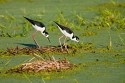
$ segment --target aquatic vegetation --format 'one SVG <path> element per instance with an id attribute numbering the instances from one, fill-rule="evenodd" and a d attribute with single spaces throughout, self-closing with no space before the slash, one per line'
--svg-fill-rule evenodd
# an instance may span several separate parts
<path id="1" fill-rule="evenodd" d="M 77 23 L 81 26 L 83 26 L 87 24 L 88 24 L 88 20 L 84 17 L 82 17 L 82 15 L 75 14 L 76 16 L 76 23 Z"/>
<path id="2" fill-rule="evenodd" d="M 92 31 L 86 31 L 82 33 L 81 36 L 92 36 L 97 35 L 97 33 Z"/>
<path id="3" fill-rule="evenodd" d="M 111 30 L 118 28 L 117 29 L 117 30 L 124 29 L 125 25 L 124 23 L 125 21 L 124 17 L 123 17 L 119 11 L 115 11 L 107 9 L 106 9 L 103 11 L 100 10 L 100 15 L 93 18 L 93 20 L 89 21 L 90 20 L 86 20 L 86 18 L 81 16 L 82 15 L 76 14 L 73 16 L 69 18 L 66 18 L 65 14 L 62 12 L 58 14 L 57 15 L 55 20 L 52 20 L 54 21 L 56 21 L 66 26 L 70 26 L 69 27 L 74 29 L 75 30 L 82 30 L 82 28 L 83 26 L 87 28 L 95 28 L 99 29 L 104 28 L 108 28 L 110 24 Z M 3 37 L 23 37 L 27 35 L 32 29 L 29 24 L 28 22 L 23 19 L 20 19 L 21 23 L 23 20 L 23 24 L 22 22 L 20 26 L 17 22 L 19 22 L 17 18 L 16 17 L 12 15 L 7 13 L 7 15 L 4 15 L 0 18 L 4 19 L 4 21 L 5 23 L 2 22 L 0 25 L 0 33 L 1 31 L 0 36 Z M 53 26 L 53 25 L 52 21 L 51 22 L 50 20 L 48 27 L 49 25 L 49 31 L 53 31 L 57 29 Z M 96 35 L 96 33 L 92 32 L 85 32 L 84 30 L 85 34 L 83 32 L 83 36 L 87 36 Z M 70 18 L 74 18 L 71 22 Z M 13 31 L 8 29 L 11 29 L 9 28 L 13 29 Z M 42 18 L 38 18 L 36 19 L 40 19 Z M 116 26 L 118 27 L 113 27 Z M 5 24 L 6 22 L 6 26 Z"/>
<path id="4" fill-rule="evenodd" d="M 0 30 L 1 34 L 0 32 L 0 37 L 23 37 L 27 35 L 29 33 L 27 32 L 31 30 L 31 26 L 30 28 L 28 22 L 24 21 L 23 25 L 22 23 L 17 23 L 21 20 L 18 20 L 15 16 L 10 14 L 7 12 L 6 14 L 1 16 L 0 18 L 4 20 L 1 21 L 0 19 L 1 24 L 0 25 Z M 20 24 L 22 25 L 19 25 Z"/>
<path id="5" fill-rule="evenodd" d="M 109 2 L 108 0 L 96 1 L 97 0 L 91 1 L 79 0 L 75 1 L 71 0 L 65 1 L 67 0 L 62 0 L 58 1 L 58 0 L 53 1 L 49 0 L 44 0 L 41 4 L 39 0 L 16 0 L 18 1 L 10 0 L 0 0 L 1 7 L 0 18 L 0 46 L 2 50 L 0 50 L 0 79 L 1 83 L 6 83 L 9 81 L 13 80 L 13 82 L 21 82 L 25 83 L 29 82 L 32 83 L 36 82 L 43 83 L 58 83 L 63 82 L 74 83 L 74 82 L 78 83 L 87 82 L 116 82 L 120 83 L 125 81 L 124 79 L 125 59 L 125 40 L 124 36 L 125 24 L 124 10 L 125 4 L 124 2 L 112 0 Z M 42 41 L 44 40 L 39 33 L 36 37 L 39 41 L 42 47 L 39 49 L 35 47 L 34 43 L 30 40 L 32 30 L 34 31 L 31 26 L 22 16 L 28 16 L 37 20 L 44 22 L 50 34 L 52 42 L 49 47 L 47 42 Z M 58 42 L 58 37 L 60 34 L 57 29 L 53 21 L 56 21 L 62 24 L 71 28 L 76 34 L 80 39 L 80 43 L 75 43 L 70 40 L 68 44 L 69 54 L 64 48 L 63 52 L 57 42 Z M 67 64 L 63 66 L 68 66 L 69 69 L 63 69 L 61 65 L 59 71 L 57 67 L 56 61 L 59 65 L 65 63 Z M 39 69 L 39 64 L 43 64 L 46 68 L 42 70 L 37 72 L 34 68 Z M 55 66 L 49 65 L 44 65 L 49 63 L 49 61 Z M 32 58 L 38 59 L 36 61 L 31 59 Z M 20 7 L 13 7 L 17 5 Z M 28 60 L 33 60 L 29 62 L 27 62 Z M 53 55 L 55 59 L 51 57 Z M 51 66 L 50 70 L 48 66 Z M 16 73 L 20 71 L 22 73 Z M 40 55 L 39 57 L 35 54 Z M 90 78 L 90 80 L 87 79 Z"/>

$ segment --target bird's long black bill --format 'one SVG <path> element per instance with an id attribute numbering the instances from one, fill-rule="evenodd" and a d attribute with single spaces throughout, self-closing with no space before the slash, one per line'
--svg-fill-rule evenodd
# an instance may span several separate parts
<path id="1" fill-rule="evenodd" d="M 51 42 L 48 36 L 47 38 L 48 40 L 51 44 Z"/>

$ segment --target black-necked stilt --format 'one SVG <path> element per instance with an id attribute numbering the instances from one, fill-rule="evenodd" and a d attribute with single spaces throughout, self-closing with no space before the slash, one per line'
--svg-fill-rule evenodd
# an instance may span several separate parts
<path id="1" fill-rule="evenodd" d="M 76 35 L 75 37 L 73 31 L 69 28 L 59 24 L 56 22 L 55 22 L 59 29 L 61 31 L 64 35 L 60 37 L 59 40 L 60 45 L 62 50 L 63 50 L 62 47 L 60 39 L 64 37 L 63 36 L 65 35 L 64 44 L 65 47 L 67 51 L 68 51 L 66 43 L 66 38 L 68 37 L 72 40 L 76 42 L 79 42 L 79 39 Z"/>
<path id="2" fill-rule="evenodd" d="M 36 30 L 32 35 L 32 37 L 37 46 L 40 48 L 39 44 L 37 42 L 34 37 L 35 37 L 37 31 L 40 31 L 48 40 L 50 43 L 49 35 L 47 31 L 46 33 L 46 29 L 43 23 L 41 22 L 32 20 L 26 17 L 23 17 L 28 20 Z"/>

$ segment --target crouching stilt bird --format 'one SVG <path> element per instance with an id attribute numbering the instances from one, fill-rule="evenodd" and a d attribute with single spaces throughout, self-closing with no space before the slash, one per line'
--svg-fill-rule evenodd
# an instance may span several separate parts
<path id="1" fill-rule="evenodd" d="M 68 37 L 72 40 L 76 42 L 79 42 L 79 39 L 76 35 L 75 37 L 73 31 L 69 28 L 59 24 L 56 22 L 55 22 L 57 26 L 59 29 L 63 34 L 59 39 L 59 41 L 62 51 L 63 51 L 62 45 L 60 39 L 64 37 L 65 35 L 64 44 L 65 48 L 68 52 L 66 41 L 67 36 Z"/>
<path id="2" fill-rule="evenodd" d="M 48 32 L 46 32 L 46 29 L 43 23 L 41 22 L 32 20 L 26 17 L 23 17 L 28 20 L 36 30 L 32 35 L 32 37 L 38 48 L 40 48 L 39 44 L 37 42 L 34 37 L 35 37 L 36 34 L 39 30 L 42 34 L 43 35 L 48 39 L 49 43 L 50 41 Z"/>

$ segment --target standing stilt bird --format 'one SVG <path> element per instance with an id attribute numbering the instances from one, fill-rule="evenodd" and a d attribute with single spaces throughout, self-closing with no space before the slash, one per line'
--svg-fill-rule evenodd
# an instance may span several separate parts
<path id="1" fill-rule="evenodd" d="M 28 20 L 36 30 L 32 35 L 32 37 L 38 48 L 40 48 L 39 44 L 37 42 L 34 37 L 35 37 L 36 34 L 39 30 L 42 34 L 43 35 L 48 39 L 49 43 L 50 41 L 48 32 L 46 32 L 46 29 L 43 23 L 41 22 L 35 21 L 30 19 L 26 17 L 23 17 Z"/>
<path id="2" fill-rule="evenodd" d="M 59 39 L 59 42 L 62 50 L 63 50 L 62 47 L 62 45 L 60 39 L 64 37 L 65 34 L 64 45 L 66 50 L 68 51 L 66 43 L 66 38 L 68 37 L 72 40 L 76 42 L 79 42 L 79 39 L 76 35 L 75 37 L 73 31 L 69 28 L 59 24 L 56 22 L 55 22 L 59 29 L 63 34 Z"/>

